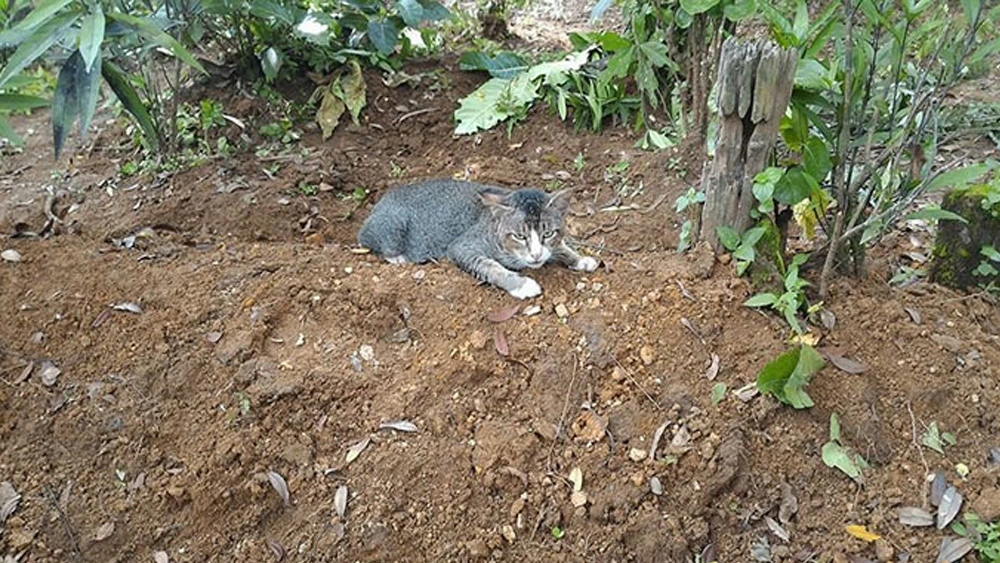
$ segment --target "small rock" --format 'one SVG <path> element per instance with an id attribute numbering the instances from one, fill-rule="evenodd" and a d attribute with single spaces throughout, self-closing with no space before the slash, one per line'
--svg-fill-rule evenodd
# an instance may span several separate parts
<path id="1" fill-rule="evenodd" d="M 576 439 L 588 442 L 598 442 L 604 438 L 607 427 L 607 421 L 595 413 L 588 409 L 581 412 L 571 425 L 571 429 Z"/>
<path id="2" fill-rule="evenodd" d="M 14 263 L 21 262 L 23 259 L 22 255 L 16 250 L 12 249 L 6 249 L 0 253 L 0 257 L 5 261 Z"/>
<path id="3" fill-rule="evenodd" d="M 537 305 L 530 305 L 523 310 L 523 314 L 526 316 L 532 316 L 537 314 L 541 312 L 541 307 Z"/>
<path id="4" fill-rule="evenodd" d="M 654 476 L 650 478 L 649 486 L 651 491 L 654 495 L 658 496 L 662 495 L 663 491 L 662 484 L 658 477 Z"/>
<path id="5" fill-rule="evenodd" d="M 504 525 L 501 529 L 501 534 L 509 543 L 513 543 L 516 539 L 516 535 L 512 526 L 508 524 L 509 525 Z"/>
<path id="6" fill-rule="evenodd" d="M 952 353 L 957 353 L 964 347 L 963 342 L 959 339 L 951 336 L 935 333 L 930 335 L 930 339 L 943 348 Z"/>
<path id="7" fill-rule="evenodd" d="M 639 354 L 642 361 L 644 365 L 650 365 L 654 361 L 655 357 L 653 350 L 649 345 L 645 345 L 640 348 Z"/>
<path id="8" fill-rule="evenodd" d="M 558 317 L 563 319 L 568 317 L 569 313 L 568 309 L 564 304 L 560 303 L 555 306 L 555 312 Z"/>
<path id="9" fill-rule="evenodd" d="M 522 497 L 518 497 L 511 506 L 509 513 L 511 518 L 515 518 L 519 514 L 522 512 L 526 504 L 526 500 Z"/>
<path id="10" fill-rule="evenodd" d="M 470 343 L 473 347 L 475 349 L 479 350 L 485 347 L 489 340 L 487 336 L 482 331 L 477 329 L 473 331 L 469 338 Z"/>
<path id="11" fill-rule="evenodd" d="M 971 504 L 972 510 L 985 522 L 989 522 L 1000 517 L 1000 489 L 996 488 L 987 488 L 982 490 L 977 498 Z"/>
<path id="12" fill-rule="evenodd" d="M 577 508 L 582 507 L 586 505 L 588 500 L 587 495 L 584 491 L 574 491 L 571 495 L 570 499 L 573 506 Z"/>
<path id="13" fill-rule="evenodd" d="M 474 558 L 484 559 L 490 556 L 490 550 L 484 539 L 479 538 L 466 542 L 466 548 L 469 552 L 470 556 Z"/>
<path id="14" fill-rule="evenodd" d="M 423 280 L 425 278 L 426 274 L 425 270 L 421 269 L 419 270 L 418 270 L 412 274 L 414 280 L 419 281 Z"/>
<path id="15" fill-rule="evenodd" d="M 894 550 L 892 546 L 885 540 L 881 538 L 875 541 L 875 551 L 877 560 L 882 563 L 888 562 L 893 560 Z"/>
<path id="16" fill-rule="evenodd" d="M 632 461 L 637 462 L 643 461 L 646 458 L 647 454 L 646 450 L 634 447 L 630 449 L 628 456 Z"/>
<path id="17" fill-rule="evenodd" d="M 373 347 L 370 345 L 364 344 L 366 345 L 361 345 L 358 351 L 361 359 L 367 362 L 371 362 L 374 358 L 375 354 Z"/>

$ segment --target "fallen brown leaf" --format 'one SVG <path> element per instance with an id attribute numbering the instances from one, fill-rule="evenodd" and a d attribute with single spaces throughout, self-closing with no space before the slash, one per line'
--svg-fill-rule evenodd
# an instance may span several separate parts
<path id="1" fill-rule="evenodd" d="M 509 349 L 506 338 L 502 330 L 498 326 L 494 332 L 494 345 L 498 354 L 504 357 L 509 356 Z"/>
<path id="2" fill-rule="evenodd" d="M 513 305 L 501 308 L 490 313 L 487 317 L 488 320 L 494 323 L 501 323 L 514 317 L 520 310 L 520 305 Z"/>

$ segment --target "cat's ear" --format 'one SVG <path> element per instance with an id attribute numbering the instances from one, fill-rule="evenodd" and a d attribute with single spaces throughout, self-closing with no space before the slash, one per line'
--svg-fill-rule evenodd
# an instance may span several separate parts
<path id="1" fill-rule="evenodd" d="M 569 208 L 572 196 L 572 192 L 567 189 L 558 191 L 550 195 L 548 200 L 547 207 L 553 209 L 562 214 L 566 213 Z"/>
<path id="2" fill-rule="evenodd" d="M 479 194 L 481 201 L 486 207 L 498 210 L 508 210 L 512 208 L 507 199 L 507 194 L 486 191 Z"/>

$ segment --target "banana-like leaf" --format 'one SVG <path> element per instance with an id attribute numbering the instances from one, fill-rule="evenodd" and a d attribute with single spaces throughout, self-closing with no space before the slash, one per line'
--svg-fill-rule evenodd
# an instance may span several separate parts
<path id="1" fill-rule="evenodd" d="M 56 16 L 36 28 L 32 33 L 20 43 L 17 49 L 7 60 L 7 65 L 0 73 L 0 90 L 13 77 L 43 54 L 55 43 L 61 39 L 73 23 L 81 17 L 81 11 L 70 11 Z"/>
<path id="2" fill-rule="evenodd" d="M 140 35 L 170 51 L 178 58 L 201 73 L 207 73 L 203 67 L 181 43 L 154 24 L 148 18 L 140 18 L 122 13 L 107 13 L 108 18 L 133 27 Z"/>
<path id="3" fill-rule="evenodd" d="M 98 58 L 100 53 L 105 31 L 105 17 L 102 9 L 99 3 L 95 3 L 93 7 L 93 11 L 82 19 L 79 37 L 79 50 L 83 58 L 86 70 L 90 72 Z"/>
<path id="4" fill-rule="evenodd" d="M 143 132 L 148 148 L 153 149 L 157 148 L 159 144 L 159 139 L 155 125 L 148 110 L 122 71 L 109 61 L 105 60 L 101 64 L 102 75 L 124 107 L 136 120 Z"/>
<path id="5" fill-rule="evenodd" d="M 4 118 L 0 115 L 0 139 L 6 138 L 13 146 L 22 146 L 23 141 L 10 126 Z"/>
<path id="6" fill-rule="evenodd" d="M 0 93 L 0 111 L 21 111 L 34 109 L 49 106 L 49 101 L 41 97 L 19 94 Z"/>
<path id="7" fill-rule="evenodd" d="M 45 23 L 48 23 L 58 12 L 73 0 L 43 0 L 38 6 L 23 19 L 15 24 L 14 26 L 0 34 L 0 45 L 18 44 L 25 38 L 29 36 L 34 29 Z"/>

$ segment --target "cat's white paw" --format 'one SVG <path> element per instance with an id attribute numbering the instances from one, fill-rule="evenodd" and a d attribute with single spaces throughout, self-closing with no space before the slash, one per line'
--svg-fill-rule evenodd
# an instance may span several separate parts
<path id="1" fill-rule="evenodd" d="M 572 269 L 585 272 L 592 272 L 597 269 L 599 264 L 598 260 L 589 256 L 585 256 L 580 258 L 580 259 Z"/>
<path id="2" fill-rule="evenodd" d="M 536 281 L 530 278 L 523 277 L 519 286 L 516 288 L 509 290 L 509 294 L 518 299 L 526 299 L 536 297 L 542 293 L 542 288 Z"/>

